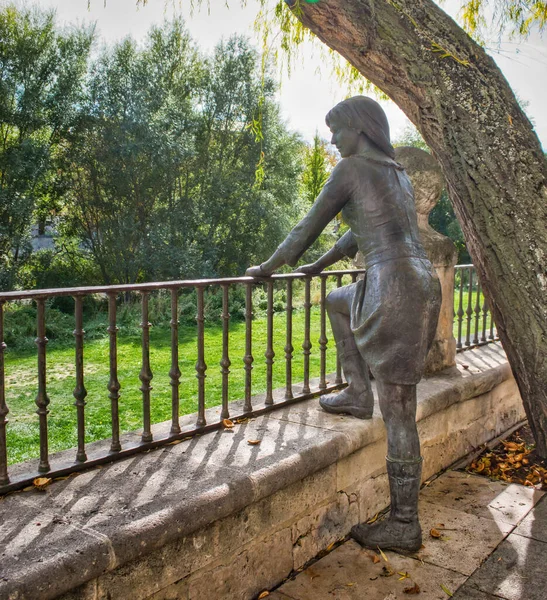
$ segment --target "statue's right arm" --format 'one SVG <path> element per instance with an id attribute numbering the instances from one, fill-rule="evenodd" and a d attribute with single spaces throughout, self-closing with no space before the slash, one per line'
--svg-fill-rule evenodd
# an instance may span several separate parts
<path id="1" fill-rule="evenodd" d="M 313 243 L 328 224 L 342 209 L 349 199 L 352 184 L 351 165 L 348 161 L 342 160 L 337 165 L 308 213 L 289 234 L 271 257 L 260 266 L 261 275 L 269 275 L 282 265 L 287 264 L 294 267 L 301 256 Z"/>
<path id="2" fill-rule="evenodd" d="M 334 264 L 345 257 L 354 258 L 358 250 L 357 242 L 350 229 L 339 239 L 333 247 L 315 262 L 311 264 L 298 267 L 295 271 L 308 274 L 317 274 Z"/>

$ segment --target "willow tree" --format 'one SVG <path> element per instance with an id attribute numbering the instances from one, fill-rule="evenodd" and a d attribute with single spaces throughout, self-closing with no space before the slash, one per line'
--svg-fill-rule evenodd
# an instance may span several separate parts
<path id="1" fill-rule="evenodd" d="M 278 1 L 275 14 L 284 34 L 280 37 L 285 48 L 302 40 L 306 29 L 349 62 L 354 73 L 359 73 L 393 100 L 415 125 L 441 165 L 451 199 L 521 393 L 527 415 L 541 455 L 547 458 L 547 218 L 546 161 L 538 138 L 499 68 L 482 47 L 432 0 L 291 0 L 290 11 Z M 465 24 L 472 30 L 479 26 L 485 10 L 491 8 L 497 27 L 511 26 L 516 34 L 526 35 L 534 25 L 543 30 L 547 21 L 547 2 L 532 0 L 461 0 Z M 268 0 L 257 0 L 264 6 Z"/>

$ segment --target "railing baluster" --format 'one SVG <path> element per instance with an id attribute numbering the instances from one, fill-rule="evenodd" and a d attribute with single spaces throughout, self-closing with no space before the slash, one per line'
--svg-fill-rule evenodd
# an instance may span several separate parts
<path id="1" fill-rule="evenodd" d="M 7 453 L 6 426 L 8 422 L 7 416 L 9 412 L 5 399 L 5 379 L 4 354 L 6 347 L 4 340 L 4 311 L 3 313 L 4 302 L 0 302 L 0 485 L 6 485 L 10 482 L 7 465 Z"/>
<path id="2" fill-rule="evenodd" d="M 293 307 L 293 281 L 290 279 L 287 280 L 286 295 L 286 343 L 284 348 L 286 363 L 286 384 L 285 399 L 289 400 L 293 399 L 292 384 L 292 359 L 294 349 L 292 343 L 292 329 Z"/>
<path id="3" fill-rule="evenodd" d="M 39 419 L 40 459 L 38 469 L 41 472 L 46 472 L 50 470 L 48 451 L 48 433 L 47 416 L 49 412 L 47 408 L 50 402 L 46 389 L 46 345 L 48 341 L 46 336 L 45 313 L 45 300 L 42 298 L 37 298 L 37 334 L 36 343 L 38 347 L 38 391 L 35 403 L 38 407 L 37 412 Z"/>
<path id="4" fill-rule="evenodd" d="M 179 289 L 174 287 L 171 291 L 171 318 L 170 322 L 171 332 L 171 365 L 169 373 L 171 389 L 171 396 L 172 420 L 170 434 L 176 434 L 181 431 L 179 419 L 179 390 L 181 373 L 179 365 L 178 328 L 179 323 L 178 316 L 178 297 Z"/>
<path id="5" fill-rule="evenodd" d="M 327 385 L 326 378 L 326 357 L 328 340 L 326 334 L 326 276 L 321 274 L 320 283 L 320 336 L 318 341 L 320 348 L 320 376 L 319 389 L 326 389 Z"/>
<path id="6" fill-rule="evenodd" d="M 198 383 L 198 415 L 196 423 L 197 428 L 206 426 L 205 409 L 205 382 L 207 365 L 204 358 L 204 288 L 200 285 L 197 289 L 197 314 L 196 318 L 197 324 L 197 360 L 196 367 Z"/>
<path id="7" fill-rule="evenodd" d="M 267 287 L 267 348 L 265 354 L 267 371 L 266 384 L 267 385 L 265 404 L 268 405 L 273 405 L 273 388 L 272 384 L 273 376 L 273 368 L 275 353 L 273 347 L 273 317 L 274 313 L 273 308 L 273 282 L 268 280 Z"/>
<path id="8" fill-rule="evenodd" d="M 304 341 L 302 345 L 304 358 L 304 379 L 302 392 L 305 394 L 311 392 L 309 383 L 310 377 L 310 358 L 312 345 L 310 338 L 311 304 L 311 299 L 310 295 L 311 291 L 311 278 L 306 276 L 305 283 L 305 294 L 304 307 L 305 311 L 304 334 Z"/>
<path id="9" fill-rule="evenodd" d="M 460 276 L 459 295 L 457 315 L 457 324 L 458 328 L 457 343 L 457 349 L 462 349 L 462 332 L 464 311 L 463 308 L 463 299 L 464 277 L 464 269 L 459 269 Z"/>
<path id="10" fill-rule="evenodd" d="M 84 384 L 84 367 L 83 356 L 84 336 L 85 332 L 83 328 L 83 296 L 75 296 L 75 328 L 73 333 L 75 338 L 75 357 L 76 385 L 73 394 L 75 400 L 74 404 L 77 414 L 77 438 L 78 442 L 76 458 L 77 462 L 85 462 L 87 458 L 85 450 L 85 411 L 87 391 Z"/>
<path id="11" fill-rule="evenodd" d="M 151 431 L 151 405 L 150 394 L 152 389 L 151 382 L 153 375 L 150 365 L 150 330 L 151 324 L 149 321 L 149 292 L 142 292 L 141 295 L 142 320 L 140 326 L 142 329 L 142 366 L 139 377 L 142 384 L 140 388 L 142 393 L 143 409 L 143 431 L 141 439 L 144 443 L 151 442 L 153 438 Z"/>
<path id="12" fill-rule="evenodd" d="M 482 308 L 482 314 L 483 318 L 482 329 L 481 342 L 485 342 L 487 341 L 486 336 L 487 327 L 488 307 L 487 301 L 485 296 L 484 295 L 484 300 Z"/>
<path id="13" fill-rule="evenodd" d="M 109 325 L 107 330 L 109 334 L 109 361 L 110 377 L 108 385 L 109 396 L 111 403 L 111 412 L 112 438 L 110 450 L 113 453 L 121 451 L 119 417 L 119 411 L 120 385 L 117 373 L 117 336 L 118 328 L 116 324 L 116 293 L 110 293 L 108 296 L 108 305 Z"/>
<path id="14" fill-rule="evenodd" d="M 358 273 L 354 271 L 352 271 L 351 274 L 350 273 L 352 283 L 355 283 L 357 281 Z"/>
<path id="15" fill-rule="evenodd" d="M 252 364 L 254 360 L 252 354 L 252 318 L 253 314 L 252 309 L 252 284 L 247 284 L 246 287 L 245 314 L 245 324 L 246 328 L 245 345 L 245 355 L 243 359 L 245 374 L 244 412 L 247 413 L 252 411 L 251 395 L 252 395 L 252 384 L 251 375 L 253 367 Z"/>
<path id="16" fill-rule="evenodd" d="M 475 316 L 475 329 L 473 341 L 473 344 L 479 344 L 479 333 L 480 315 L 481 309 L 480 304 L 481 286 L 479 281 L 477 284 L 477 290 L 475 306 L 474 310 Z"/>
<path id="17" fill-rule="evenodd" d="M 490 323 L 489 340 L 493 340 L 494 338 L 494 325 L 493 313 L 491 309 L 489 307 L 490 317 Z"/>
<path id="18" fill-rule="evenodd" d="M 471 266 L 468 270 L 469 276 L 468 294 L 466 314 L 467 316 L 467 320 L 466 337 L 465 344 L 468 348 L 471 344 L 471 327 L 473 311 L 472 307 L 473 295 L 473 269 Z"/>
<path id="19" fill-rule="evenodd" d="M 229 321 L 230 317 L 229 310 L 229 286 L 223 283 L 222 288 L 223 295 L 222 314 L 223 331 L 222 342 L 222 359 L 220 364 L 222 376 L 222 402 L 221 419 L 229 419 L 228 393 L 229 378 L 231 362 L 229 358 Z"/>
<path id="20" fill-rule="evenodd" d="M 341 362 L 337 350 L 336 367 L 336 371 L 335 384 L 341 384 L 343 383 L 342 374 Z M 337 288 L 343 287 L 342 286 L 342 275 L 338 274 L 336 277 Z"/>

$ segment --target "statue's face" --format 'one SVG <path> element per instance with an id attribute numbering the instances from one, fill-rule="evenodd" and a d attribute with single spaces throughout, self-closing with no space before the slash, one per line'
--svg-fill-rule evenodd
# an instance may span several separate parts
<path id="1" fill-rule="evenodd" d="M 360 148 L 361 134 L 360 132 L 345 125 L 340 125 L 334 122 L 329 125 L 332 133 L 331 144 L 335 145 L 342 157 L 348 157 L 358 153 Z"/>

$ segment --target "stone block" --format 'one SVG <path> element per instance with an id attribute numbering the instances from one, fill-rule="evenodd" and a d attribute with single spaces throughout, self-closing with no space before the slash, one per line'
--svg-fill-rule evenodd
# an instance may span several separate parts
<path id="1" fill-rule="evenodd" d="M 248 600 L 255 597 L 264 590 L 271 589 L 280 583 L 293 570 L 292 544 L 291 530 L 287 528 L 268 537 L 254 542 L 220 563 L 193 574 L 188 579 L 188 600 Z"/>
<path id="2" fill-rule="evenodd" d="M 420 498 L 430 503 L 461 511 L 498 522 L 499 521 L 512 525 L 517 525 L 542 498 L 545 493 L 532 488 L 493 480 L 463 472 L 453 471 L 448 471 L 422 490 Z M 538 507 L 535 512 L 537 515 Z"/>
<path id="3" fill-rule="evenodd" d="M 457 511 L 441 506 L 422 501 L 419 506 L 420 518 L 423 531 L 423 541 L 424 547 L 416 556 L 427 563 L 443 567 L 449 565 L 452 570 L 467 576 L 471 575 L 512 529 L 512 525 L 475 516 L 461 511 Z M 441 533 L 443 537 L 439 540 L 430 535 L 431 529 L 435 529 Z M 480 530 L 480 536 L 476 535 Z"/>
<path id="4" fill-rule="evenodd" d="M 524 518 L 514 533 L 523 536 L 528 537 L 547 543 L 547 500 L 543 496 L 543 500 L 535 507 L 534 511 Z M 536 490 L 535 493 L 541 493 Z"/>
<path id="5" fill-rule="evenodd" d="M 387 452 L 387 442 L 385 438 L 359 450 L 340 460 L 337 465 L 337 491 L 350 488 L 357 483 L 365 480 L 378 472 L 385 469 L 385 459 Z"/>
<path id="6" fill-rule="evenodd" d="M 375 475 L 347 490 L 348 493 L 354 493 L 358 496 L 359 510 L 359 522 L 367 521 L 389 505 L 389 486 L 387 474 L 385 471 Z"/>
<path id="7" fill-rule="evenodd" d="M 359 521 L 359 509 L 356 495 L 339 492 L 335 501 L 316 509 L 312 513 L 297 521 L 292 527 L 292 534 L 294 569 L 298 569 L 332 544 L 344 538 L 349 532 L 352 526 Z"/>
<path id="8" fill-rule="evenodd" d="M 387 578 L 383 569 L 386 565 L 383 560 L 376 564 L 371 560 L 372 552 L 363 549 L 356 543 L 350 540 L 278 588 L 281 598 L 287 597 L 296 600 L 330 600 L 334 598 L 341 600 L 394 600 L 406 598 L 405 589 L 417 583 L 421 591 L 418 597 L 423 600 L 444 600 L 447 596 L 440 586 L 441 583 L 454 592 L 464 581 L 465 576 L 444 568 L 425 563 L 390 552 L 386 552 L 390 567 L 396 574 Z M 401 580 L 397 572 L 408 573 L 409 578 Z"/>
<path id="9" fill-rule="evenodd" d="M 486 593 L 509 600 L 544 600 L 546 596 L 547 580 L 546 562 L 547 544 L 539 541 L 511 533 L 500 545 L 479 570 L 477 570 L 469 580 L 468 584 Z"/>

